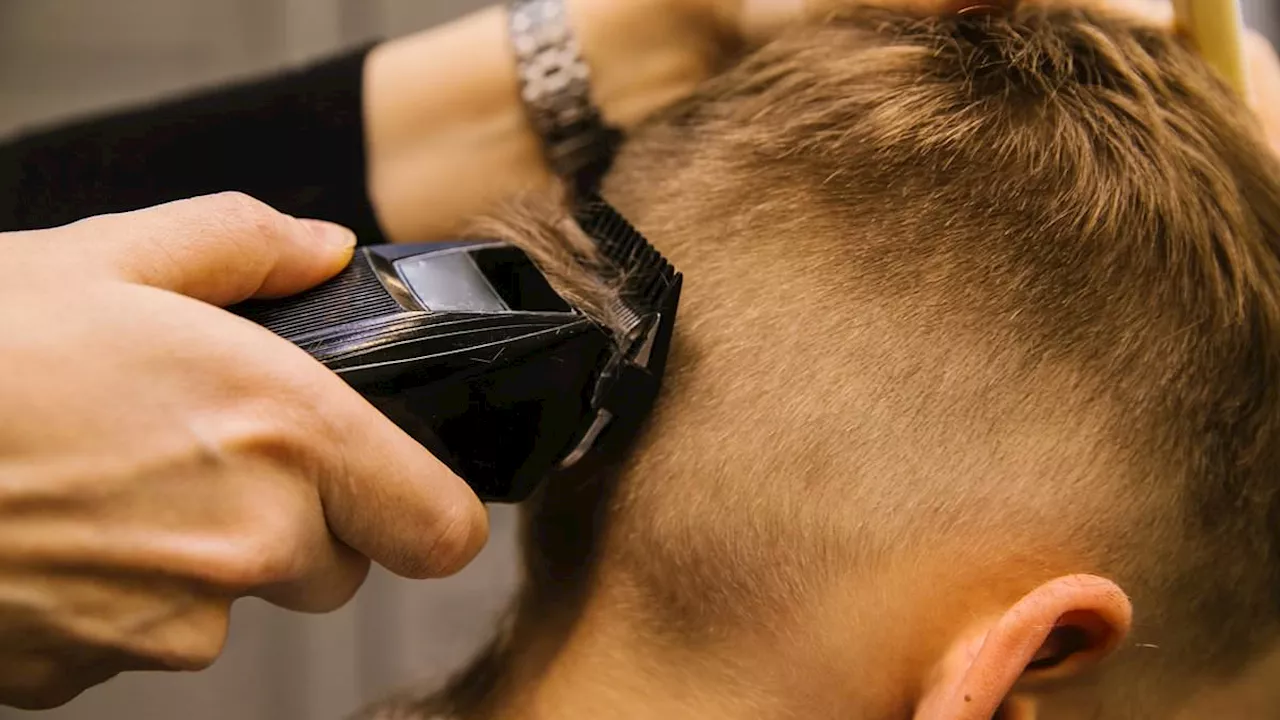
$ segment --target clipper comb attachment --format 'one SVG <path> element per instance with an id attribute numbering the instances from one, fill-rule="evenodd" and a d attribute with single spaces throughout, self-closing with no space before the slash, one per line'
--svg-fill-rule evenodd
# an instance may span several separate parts
<path id="1" fill-rule="evenodd" d="M 631 338 L 646 317 L 660 312 L 663 297 L 676 283 L 678 275 L 670 262 L 639 233 L 618 211 L 597 196 L 589 196 L 581 200 L 575 211 L 575 219 L 585 234 L 593 239 L 602 257 L 618 274 L 617 280 L 621 282 L 621 292 L 612 309 L 625 324 L 625 336 Z"/>
<path id="2" fill-rule="evenodd" d="M 597 448 L 605 450 L 630 437 L 640 421 L 648 415 L 660 389 L 682 286 L 682 277 L 665 257 L 655 248 L 614 208 L 597 196 L 583 196 L 575 209 L 575 218 L 583 232 L 593 239 L 601 255 L 617 274 L 621 287 L 614 309 L 626 325 L 618 342 L 618 353 L 600 373 L 591 404 L 596 413 L 595 418 L 577 445 L 558 466 L 562 469 L 572 467 Z"/>

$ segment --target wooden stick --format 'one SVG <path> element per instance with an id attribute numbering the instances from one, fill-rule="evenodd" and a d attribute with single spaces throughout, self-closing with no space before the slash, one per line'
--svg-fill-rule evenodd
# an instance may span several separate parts
<path id="1" fill-rule="evenodd" d="M 1245 31 L 1242 12 L 1239 0 L 1174 0 L 1175 23 L 1179 32 L 1191 39 L 1204 59 L 1222 75 L 1241 97 L 1247 100 L 1251 98 L 1244 43 Z"/>

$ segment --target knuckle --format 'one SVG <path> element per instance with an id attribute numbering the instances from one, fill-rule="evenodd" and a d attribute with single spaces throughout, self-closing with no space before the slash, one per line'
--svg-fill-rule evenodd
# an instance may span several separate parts
<path id="1" fill-rule="evenodd" d="M 247 518 L 231 539 L 224 543 L 205 564 L 205 581 L 236 593 L 296 578 L 301 549 L 298 544 L 297 522 L 288 510 L 273 502 L 259 502 L 260 508 Z"/>
<path id="2" fill-rule="evenodd" d="M 266 268 L 275 260 L 268 251 L 273 247 L 271 242 L 288 234 L 290 219 L 270 206 L 248 195 L 237 192 L 228 192 L 211 197 L 211 206 L 206 209 L 218 232 L 227 239 L 240 242 L 246 259 L 255 259 Z"/>
<path id="3" fill-rule="evenodd" d="M 275 399 L 241 402 L 230 416 L 221 419 L 216 433 L 218 446 L 224 454 L 267 462 L 292 474 L 310 476 L 315 472 L 318 461 L 316 449 L 319 444 L 319 432 L 298 405 Z M 287 383 L 289 379 L 281 378 L 281 383 Z M 275 378 L 265 378 L 266 382 Z"/>
<path id="4" fill-rule="evenodd" d="M 277 579 L 277 567 L 272 550 L 267 543 L 258 543 L 242 542 L 229 549 L 223 557 L 211 568 L 213 574 L 210 578 L 216 584 L 227 588 L 246 589 L 273 582 Z"/>
<path id="5" fill-rule="evenodd" d="M 308 500 L 314 496 L 315 478 L 326 458 L 316 448 L 323 445 L 305 421 L 299 421 L 294 410 L 276 401 L 243 401 L 202 428 L 200 434 L 210 461 L 218 464 L 224 473 L 239 476 L 247 489 L 237 501 L 235 521 L 209 551 L 206 561 L 201 563 L 203 580 L 219 587 L 241 590 L 292 579 L 298 574 L 306 556 L 307 539 L 316 535 L 315 527 L 322 522 L 309 513 L 319 513 L 318 506 Z"/>
<path id="6" fill-rule="evenodd" d="M 49 710 L 66 704 L 83 692 L 91 683 L 79 682 L 57 663 L 50 659 L 39 659 L 31 658 L 18 669 L 9 668 L 8 676 L 0 679 L 0 702 L 22 710 L 35 711 Z"/>
<path id="7" fill-rule="evenodd" d="M 213 665 L 221 655 L 226 643 L 227 635 L 227 624 L 225 623 L 215 631 L 197 634 L 177 649 L 170 664 L 177 669 L 189 671 L 199 671 L 207 669 Z"/>
<path id="8" fill-rule="evenodd" d="M 240 192 L 225 192 L 196 199 L 188 208 L 188 219 L 182 230 L 190 237 L 218 245 L 238 259 L 237 275 L 248 277 L 258 276 L 265 277 L 277 259 L 276 241 L 287 233 L 290 219 L 259 200 Z M 185 262 L 187 258 L 179 257 L 179 262 Z"/>
<path id="9" fill-rule="evenodd" d="M 235 227 L 255 231 L 259 234 L 273 234 L 282 226 L 283 215 L 265 203 L 243 193 L 233 191 L 216 194 L 207 198 L 208 211 L 217 216 L 222 223 Z"/>
<path id="10" fill-rule="evenodd" d="M 472 512 L 463 507 L 455 506 L 442 513 L 432 529 L 433 538 L 426 552 L 415 561 L 408 564 L 411 577 L 418 579 L 450 576 L 461 570 L 474 555 L 482 537 L 478 523 Z"/>
<path id="11" fill-rule="evenodd" d="M 224 605 L 207 610 L 194 617 L 186 618 L 182 624 L 174 627 L 165 634 L 163 644 L 149 648 L 147 652 L 156 662 L 165 668 L 182 671 L 200 671 L 211 667 L 221 655 L 227 641 L 229 625 L 229 610 Z"/>

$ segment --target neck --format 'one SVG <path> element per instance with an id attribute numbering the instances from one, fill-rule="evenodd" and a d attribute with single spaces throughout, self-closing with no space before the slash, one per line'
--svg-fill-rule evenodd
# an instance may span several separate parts
<path id="1" fill-rule="evenodd" d="M 512 683 L 482 720 L 585 720 L 606 717 L 618 720 L 656 720 L 677 717 L 695 717 L 707 720 L 736 720 L 740 718 L 782 717 L 774 710 L 777 698 L 767 689 L 774 683 L 746 682 L 746 678 L 761 678 L 760 668 L 737 662 L 731 668 L 685 652 L 657 649 L 625 628 L 591 621 L 582 623 L 549 659 L 544 652 L 519 653 L 516 657 Z M 761 656 L 744 652 L 742 657 L 755 659 Z"/>
<path id="2" fill-rule="evenodd" d="M 708 720 L 733 720 L 750 717 L 770 717 L 776 714 L 764 712 L 770 702 L 759 689 L 739 694 L 726 692 L 726 687 L 695 672 L 686 673 L 684 677 L 675 677 L 664 667 L 618 646 L 592 641 L 571 644 L 535 681 L 506 697 L 486 720 L 585 720 L 606 717 L 618 720 L 656 720 L 677 717 L 695 717 Z"/>
<path id="3" fill-rule="evenodd" d="M 513 644 L 503 676 L 482 710 L 466 714 L 458 720 L 593 720 L 604 717 L 620 720 L 666 720 L 673 717 L 706 720 L 898 717 L 902 699 L 874 696 L 877 690 L 906 684 L 890 682 L 889 664 L 869 655 L 859 658 L 856 648 L 890 648 L 882 642 L 845 643 L 848 638 L 816 637 L 799 623 L 789 628 L 775 625 L 753 637 L 736 632 L 732 641 L 689 648 L 676 639 L 663 643 L 660 636 L 626 616 L 627 603 L 611 603 L 604 607 L 588 607 L 562 637 L 532 636 Z M 877 666 L 876 676 L 861 678 L 849 668 Z M 543 615 L 538 623 L 529 622 L 532 633 L 546 632 L 547 624 Z M 820 626 L 811 614 L 809 627 Z"/>

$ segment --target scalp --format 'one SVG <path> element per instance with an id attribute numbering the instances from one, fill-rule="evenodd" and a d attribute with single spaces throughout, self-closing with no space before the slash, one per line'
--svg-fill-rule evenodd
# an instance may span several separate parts
<path id="1" fill-rule="evenodd" d="M 1164 31 L 1092 10 L 1026 6 L 1004 19 L 923 19 L 857 9 L 771 45 L 638 134 L 619 162 L 608 193 L 689 278 L 666 395 L 650 434 L 624 475 L 613 521 L 617 567 L 627 562 L 682 632 L 735 609 L 794 608 L 797 595 L 830 579 L 831 558 L 847 571 L 870 572 L 933 538 L 979 553 L 1008 546 L 1074 548 L 1071 571 L 1107 571 L 1126 582 L 1154 620 L 1174 625 L 1212 616 L 1222 633 L 1204 628 L 1198 657 L 1243 658 L 1255 620 L 1271 624 L 1280 599 L 1275 561 L 1280 403 L 1275 391 L 1280 281 L 1280 174 L 1248 112 L 1189 50 Z"/>

